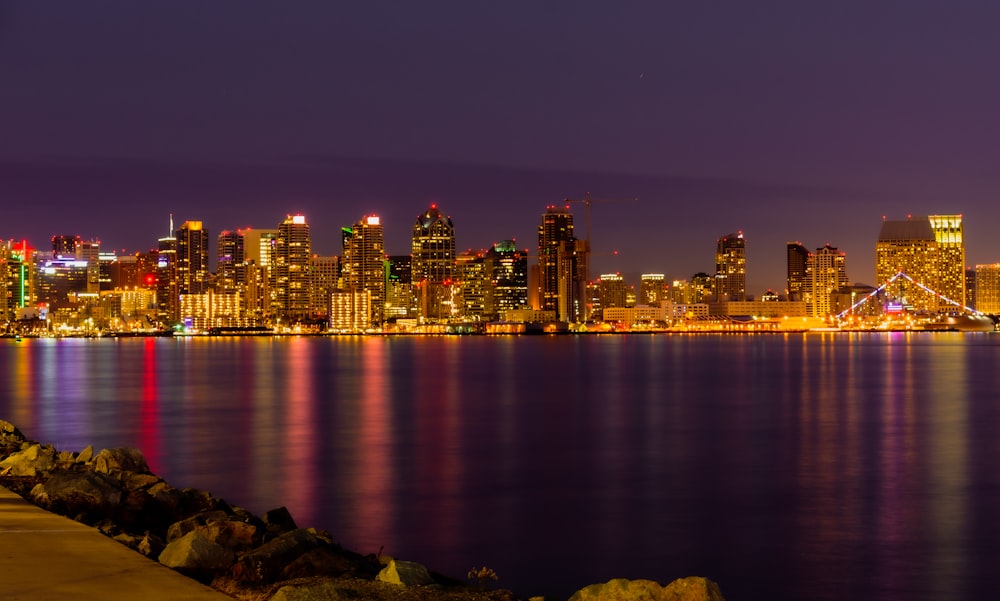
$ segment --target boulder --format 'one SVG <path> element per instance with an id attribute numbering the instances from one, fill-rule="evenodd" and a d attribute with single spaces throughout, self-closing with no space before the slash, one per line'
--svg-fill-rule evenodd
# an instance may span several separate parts
<path id="1" fill-rule="evenodd" d="M 285 566 L 277 577 L 281 581 L 316 576 L 335 577 L 348 576 L 370 580 L 374 578 L 378 571 L 378 567 L 370 561 L 358 554 L 345 551 L 341 549 L 329 546 L 322 546 L 308 550 Z"/>
<path id="2" fill-rule="evenodd" d="M 56 513 L 73 517 L 82 516 L 84 521 L 91 523 L 99 518 L 111 516 L 117 509 L 122 499 L 122 492 L 119 482 L 106 474 L 86 471 L 82 472 L 56 471 L 48 480 L 32 489 L 31 496 L 35 503 Z"/>
<path id="3" fill-rule="evenodd" d="M 268 533 L 275 536 L 298 529 L 296 524 L 289 511 L 284 506 L 268 511 L 264 514 L 263 519 Z"/>
<path id="4" fill-rule="evenodd" d="M 229 569 L 234 560 L 234 554 L 230 549 L 210 540 L 198 531 L 193 531 L 170 543 L 163 549 L 158 558 L 160 563 L 185 574 L 205 582 L 209 581 L 215 574 Z"/>
<path id="5" fill-rule="evenodd" d="M 279 578 L 285 567 L 307 552 L 329 542 L 321 538 L 312 530 L 298 529 L 274 539 L 247 553 L 240 558 L 234 567 L 233 574 L 239 579 L 250 582 L 273 582 Z"/>
<path id="6" fill-rule="evenodd" d="M 400 585 L 409 586 L 416 586 L 432 584 L 434 581 L 426 567 L 418 563 L 406 561 L 395 560 L 391 560 L 388 565 L 379 572 L 376 578 L 379 581 Z"/>
<path id="7" fill-rule="evenodd" d="M 226 512 L 219 510 L 214 510 L 210 511 L 205 511 L 171 524 L 167 530 L 167 542 L 169 543 L 209 523 L 223 521 L 228 521 L 229 516 Z"/>
<path id="8" fill-rule="evenodd" d="M 568 601 L 725 601 L 718 586 L 710 580 L 700 577 L 688 577 L 675 580 L 665 587 L 652 580 L 640 580 L 614 579 L 602 584 L 593 584 L 577 591 Z"/>
<path id="9" fill-rule="evenodd" d="M 139 472 L 146 473 L 149 469 L 145 459 L 140 450 L 133 448 L 115 448 L 113 449 L 104 449 L 97 453 L 93 460 L 94 466 L 94 470 L 101 473 L 110 473 L 114 471 Z"/>
<path id="10" fill-rule="evenodd" d="M 53 470 L 55 466 L 57 453 L 54 448 L 49 445 L 43 446 L 35 442 L 20 451 L 11 454 L 0 462 L 0 473 L 12 476 L 28 476 L 33 477 L 45 472 Z"/>
<path id="11" fill-rule="evenodd" d="M 94 453 L 93 446 L 88 444 L 76 457 L 76 462 L 80 464 L 85 464 L 93 460 Z"/>
<path id="12" fill-rule="evenodd" d="M 0 438 L 13 440 L 16 441 L 21 441 L 25 440 L 24 435 L 12 424 L 4 420 L 0 420 Z"/>

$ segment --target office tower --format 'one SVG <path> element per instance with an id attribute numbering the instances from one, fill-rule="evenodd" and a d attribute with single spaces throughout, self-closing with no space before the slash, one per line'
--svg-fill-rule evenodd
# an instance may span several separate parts
<path id="1" fill-rule="evenodd" d="M 203 294 L 207 290 L 209 278 L 209 252 L 208 231 L 204 229 L 202 221 L 187 221 L 175 231 L 176 247 L 176 270 L 180 294 Z"/>
<path id="2" fill-rule="evenodd" d="M 559 305 L 559 259 L 560 245 L 565 242 L 574 240 L 573 216 L 566 207 L 549 206 L 542 216 L 542 221 L 538 229 L 538 266 L 539 270 L 538 285 L 539 309 L 557 312 Z"/>
<path id="3" fill-rule="evenodd" d="M 311 313 L 310 269 L 312 257 L 310 231 L 305 217 L 300 214 L 288 216 L 279 226 L 274 249 L 272 277 L 274 293 L 275 309 L 279 317 L 289 321 L 298 321 L 309 317 Z"/>
<path id="4" fill-rule="evenodd" d="M 626 307 L 626 300 L 627 292 L 625 283 L 623 277 L 619 274 L 602 274 L 599 278 L 598 290 L 601 309 L 616 308 L 622 308 Z"/>
<path id="5" fill-rule="evenodd" d="M 37 302 L 48 305 L 50 312 L 71 307 L 74 303 L 74 297 L 88 293 L 88 279 L 89 271 L 87 262 L 73 258 L 46 259 L 39 266 L 37 284 Z"/>
<path id="6" fill-rule="evenodd" d="M 1000 263 L 993 264 L 981 264 L 975 266 L 975 279 L 976 285 L 975 310 L 992 315 L 1000 315 Z"/>
<path id="7" fill-rule="evenodd" d="M 329 314 L 330 295 L 334 290 L 339 288 L 340 274 L 340 258 L 336 256 L 314 256 L 312 260 L 312 267 L 311 271 L 312 277 L 311 288 L 313 296 L 310 304 L 313 308 L 313 312 L 317 317 L 328 318 Z"/>
<path id="8" fill-rule="evenodd" d="M 569 323 L 585 321 L 590 318 L 587 300 L 587 280 L 589 253 L 588 243 L 584 240 L 573 239 L 560 242 L 556 249 L 557 290 L 557 300 L 556 315 L 558 320 Z"/>
<path id="9" fill-rule="evenodd" d="M 33 271 L 26 265 L 25 256 L 31 254 L 25 252 L 26 243 L 24 242 L 20 251 L 12 240 L 0 243 L 0 320 L 9 322 L 17 319 L 17 311 L 27 306 L 30 298 L 29 282 L 28 274 Z"/>
<path id="10" fill-rule="evenodd" d="M 933 291 L 937 290 L 939 285 L 938 268 L 938 241 L 930 221 L 925 217 L 902 220 L 887 220 L 883 222 L 876 245 L 876 273 L 877 285 L 882 285 L 901 272 Z M 934 292 L 928 291 L 904 278 L 899 276 L 885 290 L 888 301 L 919 311 L 937 311 L 941 304 Z"/>
<path id="11" fill-rule="evenodd" d="M 742 231 L 726 235 L 718 240 L 716 254 L 716 265 L 714 293 L 717 301 L 746 301 L 746 274 L 745 241 Z"/>
<path id="12" fill-rule="evenodd" d="M 386 286 L 386 272 L 383 227 L 378 216 L 370 215 L 364 217 L 351 227 L 342 229 L 343 252 L 341 262 L 341 269 L 345 290 L 352 292 L 368 291 L 370 300 L 366 305 L 357 305 L 360 310 L 368 311 L 365 316 L 358 318 L 370 327 L 380 328 L 385 318 Z"/>
<path id="13" fill-rule="evenodd" d="M 174 234 L 172 214 L 169 220 L 168 236 L 158 239 L 156 271 L 156 280 L 157 318 L 161 325 L 168 326 L 175 324 L 179 319 L 180 305 L 179 307 L 180 292 L 177 268 L 177 240 Z"/>
<path id="14" fill-rule="evenodd" d="M 451 218 L 443 215 L 436 205 L 432 204 L 429 209 L 417 217 L 413 227 L 412 248 L 411 281 L 419 296 L 422 318 L 432 320 L 443 320 L 449 318 L 452 312 L 451 292 L 450 287 L 455 274 L 455 237 L 454 228 Z"/>
<path id="15" fill-rule="evenodd" d="M 251 317 L 254 325 L 263 325 L 271 321 L 275 313 L 276 305 L 272 271 L 279 232 L 277 229 L 265 229 L 246 228 L 237 231 L 244 238 L 243 247 L 245 267 L 243 286 L 244 290 L 244 305 L 247 315 Z"/>
<path id="16" fill-rule="evenodd" d="M 976 266 L 966 266 L 965 273 L 965 293 L 966 305 L 973 310 L 978 310 L 976 305 L 977 291 Z"/>
<path id="17" fill-rule="evenodd" d="M 936 290 L 940 295 L 957 303 L 957 307 L 948 303 L 945 307 L 957 308 L 966 306 L 965 275 L 965 258 L 964 231 L 962 215 L 931 215 L 927 218 L 934 233 L 937 244 L 937 270 L 938 280 Z"/>
<path id="18" fill-rule="evenodd" d="M 386 307 L 384 316 L 387 321 L 402 318 L 408 318 L 417 316 L 417 310 L 411 284 L 412 270 L 411 259 L 410 255 L 396 255 L 388 257 L 388 266 L 386 286 Z"/>
<path id="19" fill-rule="evenodd" d="M 658 306 L 660 302 L 667 299 L 667 287 L 664 274 L 642 274 L 640 277 L 640 289 L 637 303 L 641 305 L 652 306 Z"/>
<path id="20" fill-rule="evenodd" d="M 476 321 L 482 321 L 488 319 L 487 314 L 492 310 L 492 284 L 484 252 L 468 250 L 456 256 L 456 282 L 461 306 L 457 308 L 456 314 L 465 320 Z"/>
<path id="21" fill-rule="evenodd" d="M 82 240 L 78 247 L 77 260 L 86 261 L 88 270 L 88 285 L 87 292 L 92 293 L 98 293 L 100 289 L 100 242 L 95 240 L 84 242 Z"/>
<path id="22" fill-rule="evenodd" d="M 823 317 L 832 313 L 831 294 L 848 284 L 846 273 L 846 254 L 828 244 L 809 254 L 806 269 L 808 276 L 802 299 L 807 302 L 807 312 L 810 316 Z"/>
<path id="23" fill-rule="evenodd" d="M 222 294 L 241 294 L 246 275 L 246 268 L 245 237 L 240 230 L 233 231 L 225 230 L 218 235 L 217 242 L 216 280 L 216 291 Z"/>
<path id="24" fill-rule="evenodd" d="M 809 275 L 807 271 L 808 260 L 811 253 L 799 242 L 787 242 L 787 296 L 789 301 L 802 301 L 804 290 L 806 286 Z"/>
<path id="25" fill-rule="evenodd" d="M 488 312 L 491 319 L 502 318 L 505 311 L 511 310 L 524 309 L 528 307 L 528 268 L 527 253 L 518 251 L 513 240 L 504 240 L 493 245 L 486 255 L 487 264 L 492 280 L 492 296 Z"/>

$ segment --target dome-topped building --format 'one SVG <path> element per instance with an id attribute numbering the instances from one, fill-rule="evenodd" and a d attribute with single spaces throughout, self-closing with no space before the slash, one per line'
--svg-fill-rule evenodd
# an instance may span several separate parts
<path id="1" fill-rule="evenodd" d="M 432 204 L 425 212 L 417 216 L 413 229 L 411 270 L 413 286 L 420 296 L 423 317 L 431 319 L 445 319 L 451 316 L 450 290 L 454 276 L 456 259 L 454 228 L 451 218 L 445 215 L 438 209 L 436 204 Z"/>

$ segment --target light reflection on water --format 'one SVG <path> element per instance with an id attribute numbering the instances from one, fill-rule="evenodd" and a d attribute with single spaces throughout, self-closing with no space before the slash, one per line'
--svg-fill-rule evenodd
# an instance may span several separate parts
<path id="1" fill-rule="evenodd" d="M 286 504 L 301 525 L 327 528 L 344 544 L 363 553 L 379 551 L 428 563 L 432 569 L 460 576 L 475 564 L 496 568 L 503 584 L 526 594 L 566 595 L 583 585 L 616 577 L 669 579 L 699 573 L 718 580 L 728 599 L 972 599 L 989 594 L 1000 553 L 1000 474 L 994 465 L 1000 454 L 1000 338 L 989 334 L 828 334 L 751 336 L 411 337 L 149 339 L 0 341 L 0 417 L 17 424 L 28 436 L 70 451 L 84 447 L 136 446 L 143 450 L 153 469 L 178 486 L 200 487 L 257 512 Z"/>

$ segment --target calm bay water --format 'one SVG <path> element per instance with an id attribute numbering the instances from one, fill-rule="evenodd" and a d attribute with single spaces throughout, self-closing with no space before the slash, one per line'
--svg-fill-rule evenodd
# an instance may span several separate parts
<path id="1" fill-rule="evenodd" d="M 669 581 L 686 574 L 711 576 L 730 600 L 783 599 L 957 600 L 992 597 L 1000 554 L 1000 336 L 988 334 L 827 334 L 770 335 L 644 335 L 525 337 L 207 338 L 0 341 L 0 417 L 18 425 L 28 437 L 68 450 L 122 446 L 140 447 L 154 470 L 175 485 L 202 488 L 258 513 L 285 504 L 301 525 L 327 529 L 346 547 L 419 561 L 454 577 L 484 563 L 501 575 L 499 584 L 522 593 L 564 596 L 585 585 L 619 576 Z"/>

